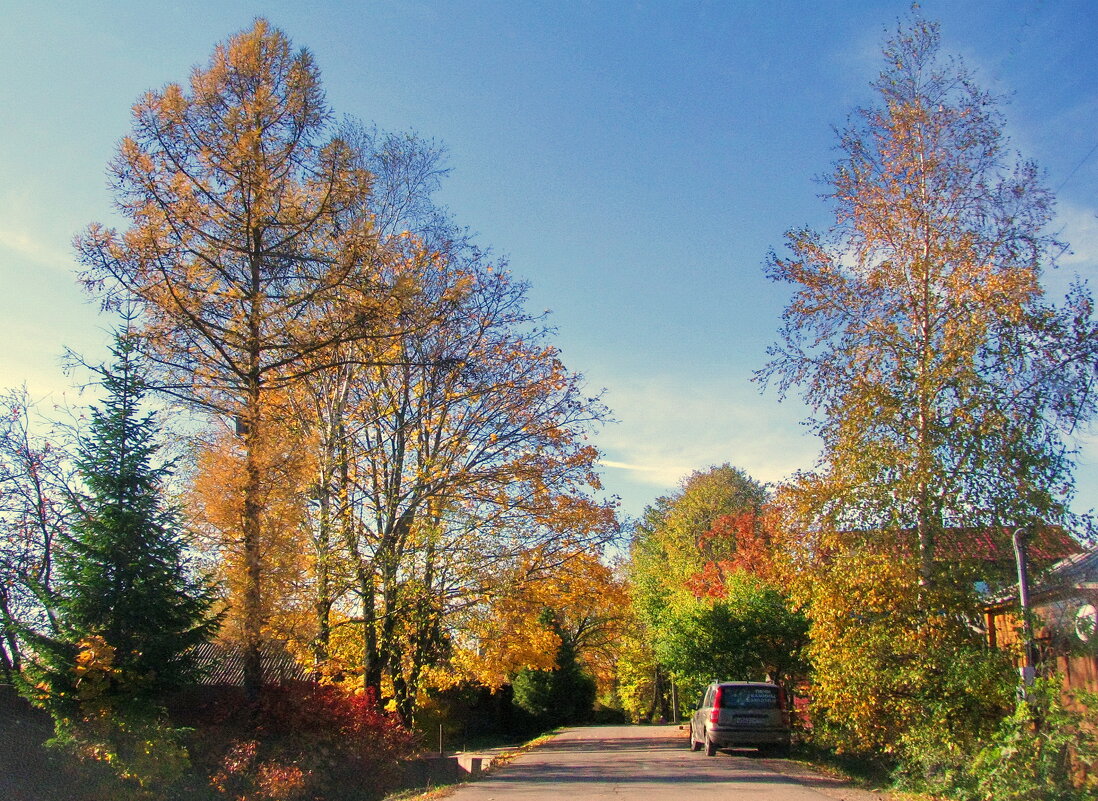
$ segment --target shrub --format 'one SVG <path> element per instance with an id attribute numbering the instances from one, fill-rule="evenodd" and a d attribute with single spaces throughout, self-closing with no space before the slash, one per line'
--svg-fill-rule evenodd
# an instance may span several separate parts
<path id="1" fill-rule="evenodd" d="M 203 731 L 194 744 L 195 760 L 209 777 L 211 786 L 223 797 L 251 801 L 291 801 L 337 797 L 343 801 L 356 801 L 377 798 L 400 781 L 400 760 L 413 752 L 413 736 L 393 718 L 379 711 L 370 696 L 352 695 L 332 686 L 299 685 L 265 689 L 257 707 L 223 709 L 214 725 Z"/>
<path id="2" fill-rule="evenodd" d="M 1081 712 L 1064 707 L 1057 678 L 1039 680 L 1028 690 L 1028 698 L 1017 702 L 1013 712 L 1002 719 L 997 728 L 979 742 L 965 741 L 943 735 L 943 728 L 922 727 L 909 732 L 904 739 L 903 757 L 897 770 L 897 783 L 904 787 L 964 801 L 1077 801 L 1098 798 L 1098 777 L 1088 775 L 1082 768 L 1093 764 L 1098 754 L 1098 718 L 1093 702 Z"/>
<path id="3" fill-rule="evenodd" d="M 1094 727 L 1098 721 L 1093 701 L 1080 712 L 1069 709 L 1063 704 L 1059 679 L 1040 679 L 1030 688 L 1027 699 L 1019 701 L 1013 714 L 1006 718 L 990 742 L 977 754 L 968 771 L 967 781 L 962 784 L 966 801 L 1042 801 L 1052 798 L 1068 801 L 1098 798 L 1098 777 L 1085 775 L 1079 768 L 1093 765 L 1098 754 L 1098 733 Z"/>
<path id="4" fill-rule="evenodd" d="M 115 665 L 115 650 L 101 637 L 93 635 L 83 639 L 72 647 L 74 667 L 67 673 L 49 673 L 39 685 L 24 688 L 32 700 L 51 714 L 54 721 L 54 737 L 45 744 L 71 757 L 81 785 L 80 798 L 108 801 L 149 801 L 185 796 L 191 776 L 189 756 L 183 741 L 188 730 L 172 726 L 165 708 L 148 698 L 124 691 L 135 683 L 129 673 Z"/>
<path id="5" fill-rule="evenodd" d="M 191 798 L 189 755 L 183 741 L 188 730 L 172 727 L 161 709 L 131 704 L 125 707 L 115 706 L 86 707 L 82 715 L 71 718 L 58 718 L 55 722 L 55 736 L 47 744 L 76 758 L 82 786 L 81 798 L 99 801 L 154 801 L 160 799 Z"/>
<path id="6" fill-rule="evenodd" d="M 898 739 L 894 752 L 898 762 L 897 771 L 899 784 L 933 792 L 947 794 L 964 782 L 974 754 L 990 741 L 1004 717 L 1013 710 L 1013 697 L 1017 680 L 1003 652 L 990 650 L 981 646 L 956 649 L 939 655 L 933 671 L 924 666 L 920 671 L 921 697 L 918 712 L 908 717 L 908 725 Z"/>
<path id="7" fill-rule="evenodd" d="M 549 727 L 579 723 L 588 719 L 592 714 L 597 691 L 595 680 L 577 666 L 548 671 L 544 670 L 525 669 L 516 674 L 512 680 L 515 704 L 533 716 L 541 724 Z"/>
<path id="8" fill-rule="evenodd" d="M 545 727 L 573 724 L 585 721 L 591 716 L 597 694 L 597 683 L 578 659 L 577 650 L 570 637 L 561 636 L 561 643 L 557 650 L 554 669 L 548 670 L 525 668 L 517 672 L 511 681 L 515 706 L 531 715 L 538 725 Z M 541 618 L 542 623 L 552 628 L 558 635 L 562 634 L 553 611 L 546 608 Z"/>

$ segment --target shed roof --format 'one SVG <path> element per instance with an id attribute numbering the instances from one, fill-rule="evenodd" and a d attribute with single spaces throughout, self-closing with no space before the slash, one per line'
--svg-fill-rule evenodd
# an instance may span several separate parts
<path id="1" fill-rule="evenodd" d="M 245 648 L 222 643 L 210 642 L 195 646 L 194 653 L 197 664 L 203 675 L 200 685 L 243 686 Z M 261 648 L 261 655 L 264 684 L 279 684 L 291 681 L 309 681 L 309 674 L 280 643 L 268 643 Z"/>
<path id="2" fill-rule="evenodd" d="M 1058 562 L 1043 574 L 1035 587 L 1036 591 L 1042 592 L 1073 588 L 1081 588 L 1090 585 L 1098 585 L 1098 550 L 1092 549 L 1071 556 Z"/>
<path id="3" fill-rule="evenodd" d="M 1030 596 L 1032 600 L 1037 601 L 1066 595 L 1085 590 L 1098 590 L 1098 549 L 1090 549 L 1075 553 L 1054 563 L 1045 570 L 1034 576 L 1030 586 Z M 989 609 L 1015 604 L 1018 597 L 1018 589 L 1016 584 L 1003 589 L 988 600 L 987 605 Z"/>

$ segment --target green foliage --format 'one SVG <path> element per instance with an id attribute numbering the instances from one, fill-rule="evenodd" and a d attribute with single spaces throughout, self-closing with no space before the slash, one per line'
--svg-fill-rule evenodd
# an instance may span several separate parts
<path id="1" fill-rule="evenodd" d="M 556 667 L 550 670 L 542 670 L 526 668 L 515 674 L 511 681 L 516 705 L 530 714 L 538 721 L 550 727 L 581 722 L 591 717 L 597 692 L 595 679 L 587 672 L 577 658 L 576 649 L 568 637 L 562 636 L 556 657 Z M 548 610 L 543 622 L 561 633 L 554 616 Z"/>
<path id="2" fill-rule="evenodd" d="M 686 710 L 706 684 L 715 679 L 774 679 L 787 682 L 805 669 L 801 653 L 806 640 L 807 620 L 791 603 L 785 591 L 771 582 L 770 539 L 761 535 L 765 526 L 761 511 L 768 498 L 767 489 L 740 470 L 726 464 L 688 477 L 676 495 L 658 499 L 635 530 L 628 569 L 636 619 L 634 627 L 635 647 L 625 649 L 619 667 L 619 694 L 626 709 L 635 718 L 669 716 L 673 675 L 680 714 Z M 767 564 L 767 576 L 746 572 L 761 569 Z"/>
<path id="3" fill-rule="evenodd" d="M 100 372 L 107 395 L 101 406 L 92 409 L 90 429 L 80 446 L 76 466 L 85 491 L 73 499 L 72 531 L 58 557 L 55 635 L 26 632 L 36 651 L 20 678 L 23 694 L 53 715 L 56 735 L 51 744 L 75 756 L 82 764 L 94 797 L 148 799 L 171 796 L 188 770 L 188 755 L 182 744 L 182 732 L 168 724 L 159 699 L 197 675 L 188 649 L 211 636 L 218 620 L 210 616 L 212 589 L 189 575 L 184 554 L 186 543 L 176 511 L 164 501 L 165 484 L 171 473 L 171 464 L 157 464 L 155 416 L 139 411 L 145 389 L 133 341 L 120 335 L 114 347 L 115 365 Z"/>
<path id="4" fill-rule="evenodd" d="M 1027 690 L 1027 699 L 1019 702 L 1013 715 L 1005 719 L 990 743 L 978 753 L 969 770 L 973 783 L 972 800 L 1035 801 L 1055 797 L 1064 801 L 1098 798 L 1098 776 L 1076 779 L 1075 770 L 1081 765 L 1093 766 L 1098 755 L 1098 736 L 1093 701 L 1086 715 L 1066 709 L 1061 698 L 1059 680 L 1043 679 Z"/>
<path id="5" fill-rule="evenodd" d="M 1093 764 L 1098 756 L 1098 717 L 1095 713 L 1094 698 L 1077 710 L 1065 707 L 1058 678 L 1038 679 L 1027 691 L 1027 698 L 1017 701 L 1015 708 L 984 741 L 967 750 L 941 736 L 941 729 L 925 728 L 909 737 L 898 773 L 900 784 L 911 789 L 945 795 L 963 801 L 1043 801 L 1054 798 L 1058 801 L 1081 801 L 1098 797 L 1098 777 L 1085 775 L 1079 767 Z"/>
<path id="6" fill-rule="evenodd" d="M 592 713 L 596 696 L 596 681 L 578 665 L 574 663 L 552 670 L 522 669 L 512 680 L 515 704 L 549 727 L 579 723 L 589 719 Z"/>
<path id="7" fill-rule="evenodd" d="M 165 487 L 173 465 L 157 463 L 157 426 L 154 414 L 140 412 L 145 387 L 133 341 L 120 334 L 114 347 L 115 364 L 101 373 L 107 395 L 101 406 L 92 409 L 89 433 L 82 440 L 76 466 L 86 491 L 74 501 L 72 535 L 58 558 L 57 636 L 32 636 L 39 658 L 27 671 L 31 699 L 58 716 L 79 717 L 86 703 L 106 704 L 113 698 L 157 698 L 196 676 L 188 649 L 212 636 L 218 621 L 209 614 L 213 598 L 211 587 L 190 575 L 185 557 L 186 542 L 176 509 L 164 502 Z"/>
<path id="8" fill-rule="evenodd" d="M 681 695 L 681 709 L 694 700 L 711 680 L 783 680 L 802 672 L 805 666 L 801 656 L 801 649 L 807 641 L 808 622 L 803 613 L 791 609 L 787 597 L 775 587 L 750 575 L 740 573 L 731 577 L 725 584 L 726 596 L 720 599 L 683 599 L 666 610 L 661 620 L 655 648 L 659 661 L 675 675 Z"/>
<path id="9" fill-rule="evenodd" d="M 651 641 L 647 636 L 647 632 L 638 621 L 636 625 L 627 627 L 622 640 L 615 672 L 617 699 L 625 713 L 632 722 L 652 721 L 664 714 L 663 705 L 670 702 L 665 693 L 662 679 L 662 670 L 657 662 Z"/>

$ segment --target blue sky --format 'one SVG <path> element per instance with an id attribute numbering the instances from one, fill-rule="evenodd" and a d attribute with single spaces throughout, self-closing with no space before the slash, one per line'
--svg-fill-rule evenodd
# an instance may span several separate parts
<path id="1" fill-rule="evenodd" d="M 605 455 L 605 484 L 634 516 L 689 471 L 728 461 L 769 482 L 812 465 L 818 444 L 799 423 L 805 412 L 795 401 L 779 402 L 750 382 L 775 336 L 788 289 L 765 281 L 762 262 L 791 226 L 829 224 L 817 181 L 835 157 L 834 129 L 856 105 L 873 100 L 868 86 L 880 69 L 879 45 L 909 2 L 875 2 L 504 2 L 94 2 L 0 0 L 0 333 L 0 388 L 26 383 L 33 393 L 58 399 L 70 385 L 58 361 L 65 346 L 97 358 L 114 320 L 99 316 L 73 280 L 72 236 L 92 221 L 114 222 L 104 167 L 129 126 L 129 107 L 144 90 L 187 79 L 191 66 L 205 63 L 214 45 L 262 14 L 315 54 L 333 110 L 395 130 L 413 130 L 446 144 L 451 170 L 440 195 L 455 217 L 531 284 L 530 308 L 551 310 L 565 362 L 604 394 L 618 421 L 596 437 Z M 1098 281 L 1098 4 L 1088 0 L 925 0 L 922 13 L 943 23 L 944 50 L 962 55 L 986 88 L 1011 96 L 1005 109 L 1013 147 L 1039 163 L 1060 200 L 1057 228 L 1073 248 L 1047 283 L 1058 294 L 1075 272 Z M 1077 509 L 1098 508 L 1098 438 L 1083 439 Z"/>

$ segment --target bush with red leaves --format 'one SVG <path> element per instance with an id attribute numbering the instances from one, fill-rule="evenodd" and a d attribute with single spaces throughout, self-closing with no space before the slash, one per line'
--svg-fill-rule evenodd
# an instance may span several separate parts
<path id="1" fill-rule="evenodd" d="M 413 735 L 394 718 L 379 711 L 370 697 L 349 695 L 335 687 L 300 685 L 265 689 L 256 707 L 222 706 L 207 716 L 208 724 L 198 727 L 191 750 L 193 763 L 208 774 L 211 785 L 221 796 L 239 801 L 321 801 L 328 798 L 343 801 L 369 801 L 400 785 L 402 759 L 413 753 Z"/>

